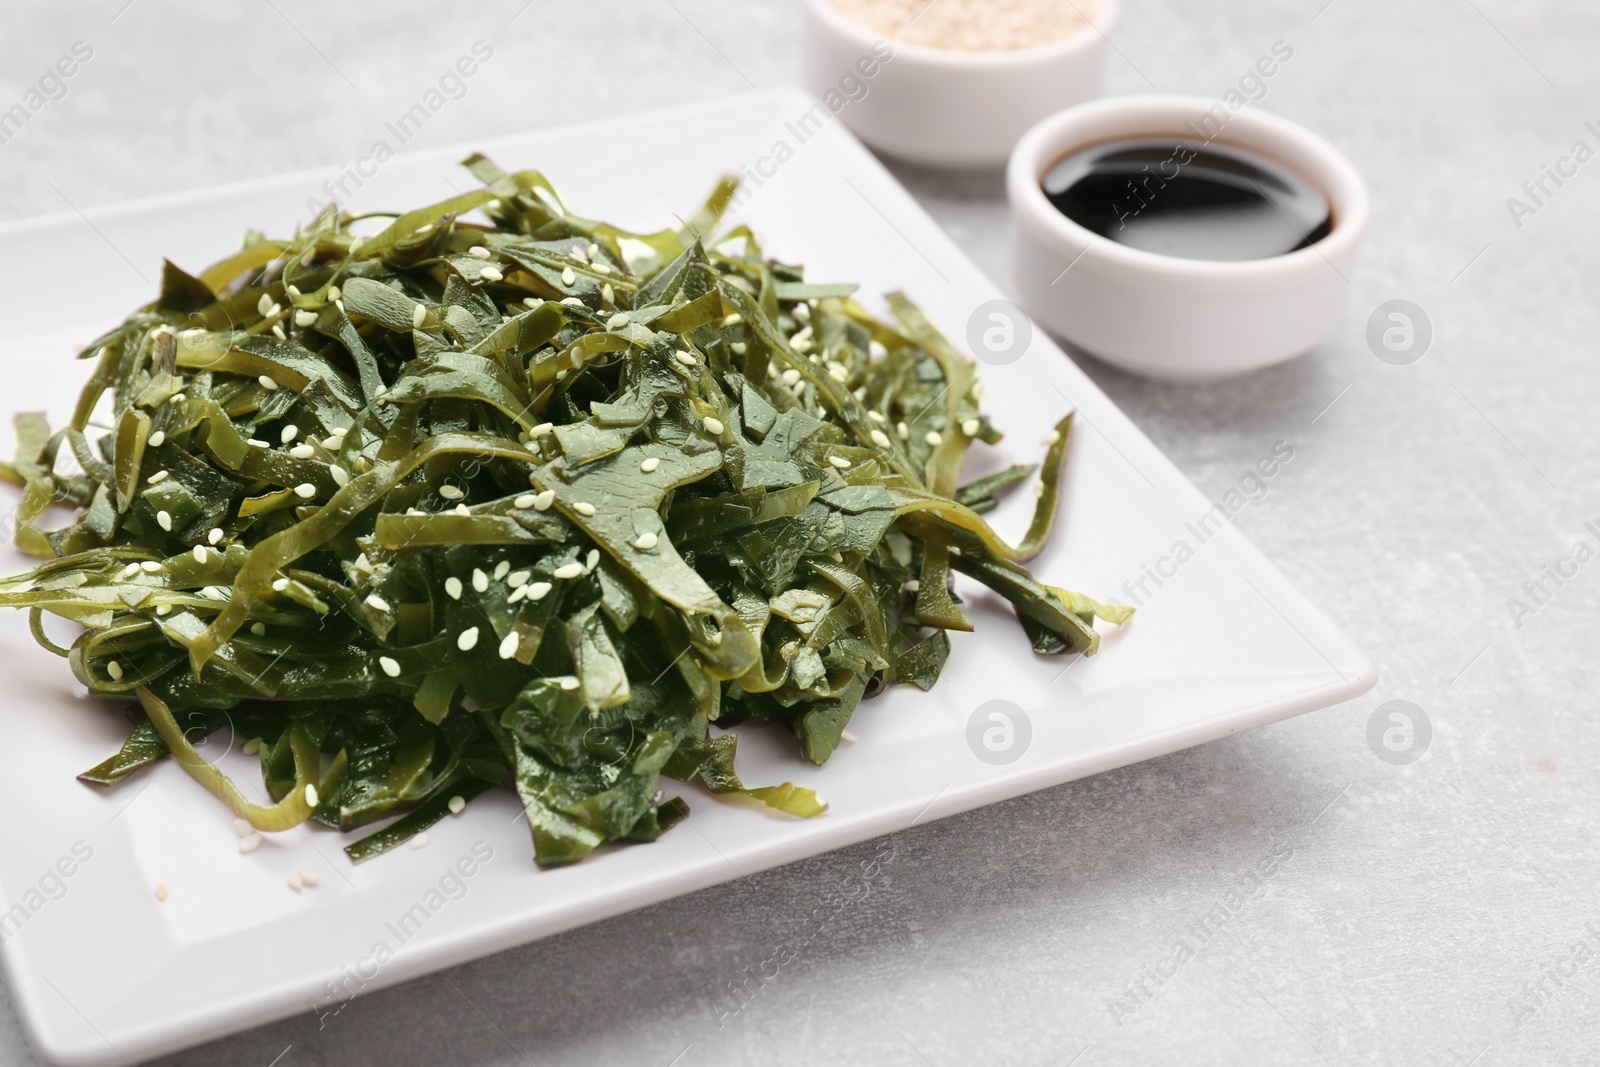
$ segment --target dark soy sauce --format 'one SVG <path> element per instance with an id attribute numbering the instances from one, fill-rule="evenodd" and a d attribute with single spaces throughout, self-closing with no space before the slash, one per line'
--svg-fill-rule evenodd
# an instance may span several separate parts
<path id="1" fill-rule="evenodd" d="M 1070 220 L 1112 241 L 1147 252 L 1187 259 L 1226 261 L 1265 259 L 1310 246 L 1332 231 L 1331 205 L 1318 189 L 1279 164 L 1243 150 L 1171 140 L 1142 139 L 1115 142 L 1082 149 L 1055 163 L 1041 184 L 1052 205 Z"/>

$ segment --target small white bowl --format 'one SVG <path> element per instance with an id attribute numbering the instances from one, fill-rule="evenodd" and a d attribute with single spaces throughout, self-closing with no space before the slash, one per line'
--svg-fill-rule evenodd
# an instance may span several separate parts
<path id="1" fill-rule="evenodd" d="M 1002 164 L 1025 131 L 1050 113 L 1100 96 L 1107 50 L 1117 15 L 1117 0 L 1099 0 L 1090 8 L 1093 22 L 1059 41 L 1029 49 L 975 52 L 935 48 L 885 38 L 839 13 L 831 0 L 805 0 L 802 84 L 820 100 L 845 100 L 837 115 L 862 141 L 890 155 L 915 162 L 950 167 L 993 167 Z M 886 45 L 893 57 L 882 59 Z"/>
<path id="2" fill-rule="evenodd" d="M 1370 217 L 1368 193 L 1355 167 L 1331 144 L 1297 124 L 1252 108 L 1230 113 L 1224 104 L 1196 96 L 1122 96 L 1072 108 L 1042 121 L 1023 137 L 1012 154 L 1006 179 L 1013 220 L 1013 270 L 1023 307 L 1040 325 L 1086 353 L 1136 373 L 1173 380 L 1205 380 L 1246 372 L 1287 360 L 1310 351 L 1326 336 L 1344 307 L 1349 277 Z M 1251 151 L 1295 172 L 1325 194 L 1332 208 L 1332 231 L 1311 246 L 1271 258 L 1240 261 L 1205 261 L 1165 256 L 1122 245 L 1079 226 L 1056 209 L 1042 192 L 1042 180 L 1055 163 L 1078 149 L 1118 140 L 1169 136 L 1193 144 L 1204 142 Z M 1197 128 L 1213 134 L 1209 141 L 1194 134 Z"/>

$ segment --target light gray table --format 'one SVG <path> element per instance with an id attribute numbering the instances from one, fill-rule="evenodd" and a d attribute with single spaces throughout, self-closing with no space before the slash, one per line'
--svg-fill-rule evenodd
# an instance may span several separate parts
<path id="1" fill-rule="evenodd" d="M 716 888 L 361 999 L 320 1033 L 310 1013 L 162 1061 L 169 1064 L 916 1064 L 1592 1064 L 1600 1053 L 1600 926 L 1595 668 L 1600 562 L 1587 564 L 1519 627 L 1506 604 L 1521 588 L 1600 520 L 1596 280 L 1600 161 L 1589 162 L 1517 226 L 1506 201 L 1600 124 L 1600 9 L 1589 3 L 1494 0 L 1126 0 L 1110 91 L 1223 93 L 1275 39 L 1296 49 L 1261 106 L 1309 124 L 1346 150 L 1367 176 L 1376 203 L 1372 230 L 1340 327 L 1310 359 L 1206 388 L 1149 383 L 1094 365 L 1088 370 L 1208 496 L 1220 494 L 1279 439 L 1293 442 L 1297 458 L 1237 520 L 1248 535 L 1378 659 L 1384 679 L 1369 699 L 899 834 L 878 890 L 818 931 L 798 919 L 875 852 L 872 843 Z M 430 146 L 717 96 L 796 77 L 797 4 L 727 0 L 500 0 L 441 18 L 438 4 L 335 5 L 288 0 L 232 5 L 99 0 L 92 4 L 0 7 L 0 108 L 81 38 L 95 55 L 0 153 L 0 219 L 16 218 L 356 158 L 379 128 L 478 37 L 492 42 L 496 56 L 418 139 Z M 900 167 L 900 177 L 1003 286 L 1008 237 L 999 176 L 954 177 Z M 1368 313 L 1395 297 L 1422 305 L 1436 330 L 1431 352 L 1408 368 L 1379 363 L 1363 340 Z M 1367 746 L 1367 719 L 1381 702 L 1402 697 L 1424 708 L 1434 732 L 1426 757 L 1404 768 L 1381 762 Z M 1197 953 L 1157 984 L 1178 939 L 1275 846 L 1293 853 Z M 777 946 L 802 941 L 800 957 L 720 1030 L 710 1005 Z M 7 1004 L 0 1007 L 0 1062 L 34 1063 Z"/>

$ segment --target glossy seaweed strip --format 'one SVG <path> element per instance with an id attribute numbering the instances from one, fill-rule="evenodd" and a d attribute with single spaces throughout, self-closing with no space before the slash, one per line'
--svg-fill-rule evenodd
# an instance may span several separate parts
<path id="1" fill-rule="evenodd" d="M 17 418 L 18 456 L 0 475 L 22 489 L 15 542 L 42 564 L 0 584 L 0 605 L 29 610 L 34 633 L 96 697 L 138 702 L 143 714 L 121 750 L 81 777 L 106 787 L 167 756 L 258 829 L 382 827 L 346 848 L 359 861 L 409 840 L 462 801 L 510 785 L 526 811 L 539 864 L 572 863 L 608 842 L 653 840 L 688 813 L 665 789 L 675 780 L 807 818 L 826 810 L 811 790 L 791 784 L 747 786 L 734 771 L 735 725 L 787 730 L 804 760 L 827 762 L 863 702 L 892 685 L 933 686 L 953 648 L 946 630 L 971 628 L 949 585 L 959 570 L 1010 599 L 1036 652 L 1094 652 L 1096 619 L 1122 623 L 1128 611 L 1038 582 L 1022 566 L 1050 536 L 1071 418 L 1058 425 L 1037 468 L 1019 465 L 960 486 L 969 447 L 998 442 L 974 368 L 904 295 L 890 295 L 891 323 L 872 316 L 845 285 L 807 281 L 801 268 L 768 258 L 748 228 L 718 230 L 735 185 L 725 180 L 683 225 L 643 235 L 573 214 L 544 177 L 473 156 L 464 163 L 483 188 L 407 212 L 358 220 L 330 209 L 290 238 L 249 235 L 240 251 L 196 275 L 165 263 L 158 295 L 83 351 L 92 369 L 69 425 L 54 432 L 37 413 Z M 218 729 L 257 751 L 270 804 L 255 804 L 195 748 Z M 1021 540 L 1006 541 L 982 515 L 1038 469 L 1038 504 Z M 78 623 L 82 633 L 59 649 L 39 625 L 44 612 Z M 66 526 L 43 525 L 54 504 L 74 511 Z"/>

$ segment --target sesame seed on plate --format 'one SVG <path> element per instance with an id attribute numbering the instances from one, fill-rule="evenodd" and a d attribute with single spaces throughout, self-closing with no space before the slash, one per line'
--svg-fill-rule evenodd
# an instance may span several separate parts
<path id="1" fill-rule="evenodd" d="M 872 359 L 881 359 L 887 357 L 887 349 L 881 342 L 874 340 L 869 342 L 869 354 Z"/>
<path id="2" fill-rule="evenodd" d="M 451 797 L 448 802 L 448 809 L 453 814 L 460 814 L 464 809 L 466 805 L 466 800 L 461 796 L 457 795 Z"/>
<path id="3" fill-rule="evenodd" d="M 591 549 L 588 551 L 585 562 L 584 573 L 591 573 L 596 567 L 600 557 L 600 553 L 598 549 Z"/>
<path id="4" fill-rule="evenodd" d="M 304 499 L 312 499 L 316 494 L 316 486 L 308 482 L 295 486 L 294 491 L 296 495 Z"/>
<path id="5" fill-rule="evenodd" d="M 463 591 L 463 587 L 460 579 L 454 576 L 450 576 L 445 581 L 445 589 L 447 593 L 452 599 L 459 600 Z"/>
<path id="6" fill-rule="evenodd" d="M 872 421 L 880 425 L 886 424 L 887 420 L 885 415 L 878 411 L 870 410 L 866 413 Z"/>
<path id="7" fill-rule="evenodd" d="M 298 870 L 290 874 L 287 879 L 287 884 L 290 889 L 299 894 L 304 888 L 303 878 Z"/>
<path id="8" fill-rule="evenodd" d="M 1044 444 L 1048 446 L 1052 446 L 1060 442 L 1061 436 L 1059 430 L 1053 430 L 1044 438 Z"/>
<path id="9" fill-rule="evenodd" d="M 595 515 L 597 510 L 593 504 L 580 501 L 573 504 L 572 509 L 579 514 L 586 517 L 591 517 Z"/>
<path id="10" fill-rule="evenodd" d="M 364 603 L 375 610 L 382 612 L 387 612 L 391 610 L 390 604 L 383 598 L 376 593 L 370 593 L 365 598 Z"/>
<path id="11" fill-rule="evenodd" d="M 305 887 L 312 888 L 316 887 L 320 885 L 320 875 L 315 871 L 303 868 L 297 871 Z"/>
<path id="12" fill-rule="evenodd" d="M 160 447 L 165 441 L 165 433 L 161 430 L 157 430 L 149 436 L 148 443 L 148 447 Z"/>
<path id="13" fill-rule="evenodd" d="M 494 267 L 485 267 L 479 272 L 482 278 L 491 282 L 498 282 L 504 279 L 501 271 Z"/>
<path id="14" fill-rule="evenodd" d="M 236 818 L 233 822 L 233 827 L 237 835 L 241 838 L 248 836 L 255 832 L 254 827 L 247 820 L 240 818 Z"/>
<path id="15" fill-rule="evenodd" d="M 428 834 L 424 833 L 419 833 L 411 839 L 409 846 L 411 850 L 417 850 L 426 847 L 429 842 Z"/>
<path id="16" fill-rule="evenodd" d="M 560 566 L 554 570 L 553 575 L 555 578 L 564 580 L 576 578 L 583 574 L 584 569 L 583 564 L 574 561 Z"/>
<path id="17" fill-rule="evenodd" d="M 476 646 L 479 636 L 479 627 L 470 627 L 459 634 L 457 641 L 458 649 L 462 651 L 470 651 Z"/>
<path id="18" fill-rule="evenodd" d="M 157 900 L 163 901 L 167 899 L 167 887 L 157 882 L 154 892 Z"/>
<path id="19" fill-rule="evenodd" d="M 473 588 L 480 593 L 487 591 L 489 580 L 488 575 L 482 570 L 478 568 L 474 568 L 471 578 Z"/>
<path id="20" fill-rule="evenodd" d="M 857 735 L 847 729 L 841 730 L 840 738 L 847 743 L 855 743 L 858 739 Z"/>
<path id="21" fill-rule="evenodd" d="M 499 659 L 510 659 L 515 655 L 520 643 L 520 634 L 516 631 L 511 631 L 501 642 L 498 649 Z"/>
<path id="22" fill-rule="evenodd" d="M 401 666 L 397 661 L 390 657 L 386 656 L 379 657 L 379 665 L 382 670 L 388 677 L 393 678 L 398 677 L 401 672 Z"/>
<path id="23" fill-rule="evenodd" d="M 348 427 L 335 427 L 330 431 L 331 436 L 343 438 L 348 432 Z"/>
<path id="24" fill-rule="evenodd" d="M 462 517 L 472 518 L 472 510 L 464 503 L 458 503 L 452 511 L 452 514 Z"/>
<path id="25" fill-rule="evenodd" d="M 172 519 L 170 514 L 167 510 L 162 510 L 157 513 L 157 522 L 163 531 L 171 531 L 172 527 Z"/>
<path id="26" fill-rule="evenodd" d="M 251 834 L 240 839 L 238 843 L 238 851 L 242 854 L 247 854 L 251 853 L 261 846 L 264 840 L 263 836 L 257 832 L 252 832 Z"/>
<path id="27" fill-rule="evenodd" d="M 137 562 L 132 562 L 127 565 L 121 573 L 121 577 L 125 579 L 133 577 L 140 573 L 140 564 Z"/>

